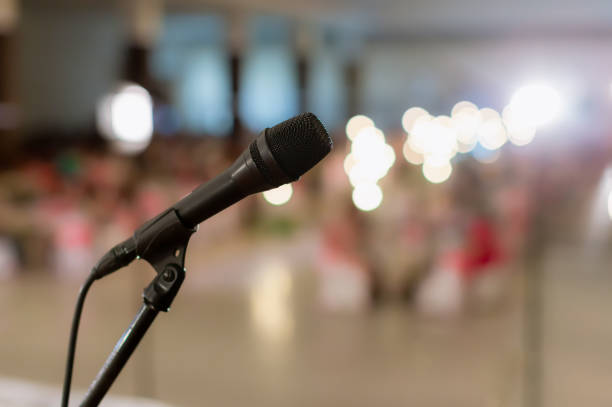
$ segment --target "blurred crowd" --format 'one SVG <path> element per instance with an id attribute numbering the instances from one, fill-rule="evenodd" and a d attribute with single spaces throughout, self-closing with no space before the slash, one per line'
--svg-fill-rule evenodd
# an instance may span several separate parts
<path id="1" fill-rule="evenodd" d="M 348 145 L 339 139 L 331 156 L 294 185 L 295 192 L 287 208 L 271 206 L 258 196 L 246 199 L 209 221 L 222 224 L 214 232 L 214 240 L 197 240 L 188 255 L 197 250 L 197 245 L 215 245 L 224 239 L 234 241 L 256 234 L 256 239 L 281 232 L 290 238 L 296 230 L 308 230 L 318 244 L 317 256 L 306 268 L 316 273 L 320 303 L 329 310 L 362 309 L 388 302 L 404 301 L 427 313 L 453 314 L 466 309 L 487 309 L 502 301 L 512 275 L 520 266 L 533 214 L 541 210 L 537 166 L 529 165 L 529 158 L 509 151 L 494 163 L 482 164 L 467 156 L 457 164 L 451 180 L 443 184 L 430 184 L 421 176 L 419 167 L 402 162 L 397 162 L 381 183 L 385 196 L 382 206 L 371 212 L 362 212 L 351 203 L 350 186 L 342 166 Z M 192 139 L 176 138 L 157 138 L 141 156 L 126 157 L 99 146 L 58 149 L 56 153 L 32 154 L 22 164 L 1 173 L 0 190 L 0 274 L 4 277 L 36 271 L 81 279 L 100 255 L 117 242 L 129 236 L 136 227 L 188 193 L 201 182 L 211 178 L 228 166 L 239 151 L 226 140 L 216 138 Z M 400 138 L 391 138 L 392 147 L 400 152 Z"/>

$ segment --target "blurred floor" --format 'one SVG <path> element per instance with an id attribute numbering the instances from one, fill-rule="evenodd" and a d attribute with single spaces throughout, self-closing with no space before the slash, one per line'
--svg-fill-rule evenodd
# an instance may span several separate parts
<path id="1" fill-rule="evenodd" d="M 523 349 L 521 276 L 514 277 L 511 299 L 501 310 L 459 320 L 428 320 L 397 304 L 361 313 L 332 315 L 316 307 L 314 274 L 298 271 L 291 273 L 295 292 L 287 311 L 292 323 L 281 335 L 261 335 L 252 322 L 248 294 L 244 287 L 183 289 L 169 314 L 161 315 L 112 390 L 113 394 L 147 396 L 179 406 L 223 405 L 282 406 L 290 405 L 327 406 L 417 405 L 422 406 L 520 406 L 522 401 Z M 612 399 L 605 379 L 612 374 L 611 352 L 608 345 L 612 330 L 607 311 L 611 278 L 603 267 L 587 267 L 575 250 L 563 249 L 551 251 L 544 261 L 543 331 L 544 357 L 544 406 L 611 405 Z M 32 273 L 0 284 L 0 376 L 22 378 L 61 386 L 66 343 L 78 283 Z M 139 305 L 140 291 L 152 274 L 136 269 L 122 272 L 95 285 L 85 306 L 76 361 L 75 386 L 86 388 Z"/>

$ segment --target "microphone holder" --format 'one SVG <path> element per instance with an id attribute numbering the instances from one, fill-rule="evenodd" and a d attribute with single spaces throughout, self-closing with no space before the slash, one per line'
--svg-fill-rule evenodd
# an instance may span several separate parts
<path id="1" fill-rule="evenodd" d="M 147 260 L 153 267 L 157 274 L 150 284 L 143 291 L 143 303 L 130 325 L 121 337 L 86 393 L 85 398 L 79 406 L 86 407 L 98 406 L 119 374 L 160 311 L 167 312 L 179 289 L 185 277 L 185 270 L 184 266 L 185 254 L 189 239 L 198 228 L 188 228 L 184 226 L 173 207 L 169 209 L 139 228 L 135 235 L 137 258 Z"/>

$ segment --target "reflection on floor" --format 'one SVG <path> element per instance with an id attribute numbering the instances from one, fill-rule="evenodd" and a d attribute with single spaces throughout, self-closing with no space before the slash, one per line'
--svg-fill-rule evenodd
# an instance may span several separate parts
<path id="1" fill-rule="evenodd" d="M 320 309 L 314 300 L 317 283 L 312 272 L 295 270 L 286 275 L 279 266 L 275 279 L 260 281 L 253 291 L 239 284 L 223 287 L 197 284 L 179 294 L 170 313 L 161 315 L 112 389 L 112 394 L 149 397 L 176 406 L 222 405 L 227 406 L 389 406 L 406 405 L 442 407 L 521 406 L 523 377 L 523 319 L 521 279 L 517 273 L 511 300 L 495 313 L 458 320 L 434 320 L 422 318 L 400 303 L 371 311 L 333 314 Z M 554 252 L 545 263 L 543 347 L 544 406 L 612 405 L 612 393 L 607 390 L 612 368 L 609 347 L 612 330 L 608 315 L 610 276 L 592 269 L 584 279 L 577 272 L 584 272 L 577 259 L 564 250 Z M 68 329 L 79 282 L 31 273 L 0 283 L 0 376 L 19 378 L 61 386 Z M 140 305 L 140 292 L 152 275 L 142 267 L 131 268 L 97 283 L 86 303 L 76 359 L 75 387 L 86 388 Z M 262 299 L 274 291 L 269 302 Z"/>

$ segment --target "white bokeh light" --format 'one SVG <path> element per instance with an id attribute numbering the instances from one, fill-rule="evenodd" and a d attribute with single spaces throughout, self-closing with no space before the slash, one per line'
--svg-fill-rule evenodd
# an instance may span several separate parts
<path id="1" fill-rule="evenodd" d="M 425 117 L 430 116 L 428 112 L 424 109 L 419 107 L 413 107 L 405 111 L 402 117 L 402 126 L 405 132 L 409 134 L 412 132 L 414 124 L 420 117 Z"/>
<path id="2" fill-rule="evenodd" d="M 112 143 L 113 148 L 124 154 L 136 154 L 145 150 L 150 143 L 153 133 L 153 102 L 148 90 L 136 84 L 123 84 L 113 93 L 103 96 L 97 107 L 97 127 L 101 134 Z"/>
<path id="3" fill-rule="evenodd" d="M 510 105 L 514 115 L 516 115 L 516 119 L 528 126 L 533 126 L 538 127 L 551 122 L 561 114 L 564 108 L 564 103 L 561 95 L 556 89 L 549 85 L 545 84 L 529 84 L 518 89 L 511 98 Z"/>
<path id="4" fill-rule="evenodd" d="M 153 106 L 151 97 L 147 90 L 140 86 L 136 85 L 127 85 L 123 87 L 113 96 L 111 104 L 111 122 L 113 131 L 117 139 L 126 142 L 141 143 L 150 139 L 153 131 Z"/>
<path id="5" fill-rule="evenodd" d="M 452 120 L 452 125 L 455 129 L 457 136 L 457 140 L 462 144 L 467 146 L 475 143 L 477 139 L 477 132 L 482 120 L 482 116 L 478 108 L 473 104 L 469 102 L 461 102 L 454 106 L 451 116 Z"/>
<path id="6" fill-rule="evenodd" d="M 417 152 L 413 150 L 408 139 L 404 144 L 402 149 L 403 155 L 407 162 L 408 162 L 415 165 L 419 165 L 423 163 L 424 162 L 424 158 L 422 154 Z"/>
<path id="7" fill-rule="evenodd" d="M 285 184 L 276 188 L 265 191 L 263 194 L 264 199 L 269 203 L 277 206 L 282 205 L 286 203 L 290 200 L 293 193 L 293 189 L 291 184 Z"/>
<path id="8" fill-rule="evenodd" d="M 485 148 L 489 150 L 496 150 L 505 144 L 508 139 L 507 137 L 506 130 L 500 118 L 492 118 L 491 119 L 485 120 L 479 127 L 477 134 L 479 143 Z"/>
<path id="9" fill-rule="evenodd" d="M 429 182 L 434 183 L 441 183 L 447 180 L 450 176 L 452 172 L 452 167 L 450 162 L 439 162 L 436 160 L 426 160 L 423 166 L 422 171 L 424 176 Z"/>
<path id="10" fill-rule="evenodd" d="M 354 203 L 357 208 L 363 211 L 371 211 L 377 208 L 381 203 L 383 199 L 383 194 L 381 189 L 377 184 L 368 183 L 364 184 L 357 185 L 353 191 L 352 195 L 352 199 Z"/>
<path id="11" fill-rule="evenodd" d="M 357 136 L 362 129 L 370 127 L 374 127 L 374 123 L 372 119 L 364 115 L 356 115 L 349 119 L 346 125 L 345 129 L 347 137 L 352 141 Z"/>

